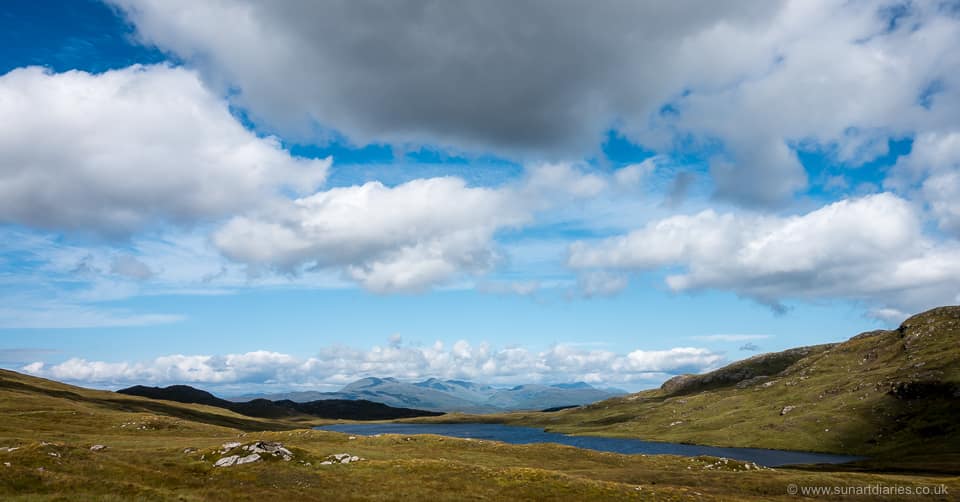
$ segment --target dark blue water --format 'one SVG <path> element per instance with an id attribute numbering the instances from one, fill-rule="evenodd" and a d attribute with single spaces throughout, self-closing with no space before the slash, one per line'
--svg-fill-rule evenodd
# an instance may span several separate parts
<path id="1" fill-rule="evenodd" d="M 706 455 L 754 462 L 759 465 L 770 467 L 794 464 L 841 463 L 862 459 L 861 457 L 781 450 L 750 448 L 716 447 L 663 442 L 654 442 L 635 439 L 586 436 L 573 436 L 545 431 L 536 428 L 512 426 L 497 424 L 431 424 L 376 423 L 372 424 L 338 424 L 316 427 L 316 429 L 363 435 L 386 434 L 412 435 L 417 434 L 432 434 L 463 438 L 492 440 L 515 444 L 554 443 L 601 451 L 628 454 L 666 454 L 686 456 Z"/>

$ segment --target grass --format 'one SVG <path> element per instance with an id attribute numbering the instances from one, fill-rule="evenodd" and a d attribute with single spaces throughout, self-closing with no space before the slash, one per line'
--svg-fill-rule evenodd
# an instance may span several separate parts
<path id="1" fill-rule="evenodd" d="M 0 447 L 18 447 L 14 452 L 0 451 L 0 497 L 4 500 L 260 500 L 271 498 L 298 500 L 647 500 L 793 500 L 785 491 L 789 483 L 822 486 L 905 485 L 946 486 L 950 492 L 960 493 L 960 479 L 953 476 L 787 469 L 747 470 L 745 464 L 731 460 L 724 464 L 711 457 L 641 456 L 596 452 L 558 445 L 517 445 L 425 435 L 413 436 L 388 435 L 350 439 L 348 435 L 300 428 L 303 424 L 251 419 L 217 408 L 156 401 L 73 387 L 4 371 L 0 376 Z M 296 453 L 294 462 L 272 461 L 226 468 L 212 467 L 218 447 L 228 441 L 250 442 L 261 439 L 281 442 Z M 367 460 L 345 465 L 318 465 L 327 455 L 346 451 Z M 108 445 L 106 451 L 94 452 L 88 448 L 94 444 Z"/>
<path id="2" fill-rule="evenodd" d="M 569 410 L 484 416 L 450 415 L 442 421 L 479 421 L 543 426 L 556 431 L 731 446 L 751 446 L 872 455 L 870 460 L 845 466 L 804 466 L 758 470 L 741 462 L 662 455 L 619 455 L 550 444 L 518 445 L 426 435 L 359 437 L 307 428 L 324 421 L 249 418 L 220 408 L 152 400 L 77 387 L 0 370 L 0 499 L 31 501 L 64 500 L 438 500 L 796 500 L 787 490 L 790 485 L 856 489 L 863 486 L 945 487 L 948 494 L 925 496 L 923 500 L 952 500 L 960 491 L 956 398 L 951 393 L 960 379 L 960 310 L 925 314 L 909 320 L 901 330 L 867 334 L 790 362 L 761 360 L 758 371 L 779 371 L 739 388 L 721 378 L 688 381 L 684 392 L 651 391 Z M 295 453 L 294 461 L 269 461 L 225 468 L 213 468 L 221 444 L 230 441 L 250 442 L 261 439 L 281 442 Z M 345 465 L 319 465 L 328 456 L 343 451 L 366 459 Z M 830 495 L 830 500 L 864 500 L 863 495 Z M 783 416 L 779 411 L 787 404 L 797 407 Z M 90 451 L 93 444 L 107 445 L 104 451 Z M 898 495 L 870 499 L 900 500 Z"/>
<path id="3" fill-rule="evenodd" d="M 871 332 L 834 346 L 813 348 L 807 356 L 782 364 L 784 358 L 768 357 L 737 364 L 691 380 L 686 388 L 671 392 L 659 389 L 603 401 L 588 406 L 549 413 L 517 413 L 481 416 L 457 415 L 409 420 L 419 422 L 488 422 L 535 426 L 562 433 L 623 437 L 724 446 L 771 448 L 873 456 L 872 467 L 930 469 L 960 472 L 960 422 L 956 421 L 960 406 L 960 307 L 947 307 L 910 318 L 900 330 Z M 733 380 L 717 386 L 730 373 L 767 375 L 739 385 Z M 751 364 L 759 368 L 752 372 L 742 370 Z M 786 405 L 795 407 L 785 414 L 780 414 Z M 893 388 L 901 389 L 900 396 L 890 393 Z"/>

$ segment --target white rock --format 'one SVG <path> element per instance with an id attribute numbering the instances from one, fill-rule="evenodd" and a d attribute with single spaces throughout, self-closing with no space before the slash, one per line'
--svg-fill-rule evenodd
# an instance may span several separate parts
<path id="1" fill-rule="evenodd" d="M 90 450 L 95 452 L 100 451 L 107 449 L 107 446 L 100 444 L 96 444 L 92 446 L 91 445 Z"/>
<path id="2" fill-rule="evenodd" d="M 221 458 L 215 462 L 214 467 L 226 467 L 234 465 L 240 457 L 237 455 L 232 455 L 230 456 Z"/>
<path id="3" fill-rule="evenodd" d="M 224 451 L 228 451 L 237 447 L 241 446 L 241 442 L 227 442 L 222 445 L 223 452 Z"/>
<path id="4" fill-rule="evenodd" d="M 250 463 L 257 462 L 261 460 L 260 454 L 254 453 L 253 454 L 240 458 L 236 461 L 236 465 L 240 465 Z"/>

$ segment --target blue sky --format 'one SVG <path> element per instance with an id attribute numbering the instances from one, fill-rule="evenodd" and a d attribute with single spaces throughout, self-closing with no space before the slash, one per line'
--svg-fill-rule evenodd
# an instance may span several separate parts
<path id="1" fill-rule="evenodd" d="M 113 0 L 68 2 L 6 2 L 0 18 L 0 366 L 94 387 L 187 383 L 229 394 L 254 390 L 331 389 L 365 376 L 464 378 L 494 384 L 578 381 L 635 389 L 655 386 L 676 373 L 708 370 L 758 352 L 844 340 L 860 331 L 888 327 L 925 308 L 960 302 L 960 67 L 958 11 L 941 2 L 751 2 L 655 9 L 642 5 L 565 6 L 547 18 L 541 5 L 496 4 L 480 13 L 467 3 L 397 2 L 386 8 L 362 1 L 300 6 L 243 0 L 220 3 Z"/>

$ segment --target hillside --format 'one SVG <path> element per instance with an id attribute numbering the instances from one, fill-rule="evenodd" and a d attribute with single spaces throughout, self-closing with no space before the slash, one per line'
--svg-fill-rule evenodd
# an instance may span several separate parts
<path id="1" fill-rule="evenodd" d="M 705 444 L 790 449 L 883 456 L 915 454 L 960 454 L 960 352 L 960 306 L 938 308 L 909 318 L 897 329 L 862 333 L 843 343 L 805 347 L 772 354 L 758 355 L 707 374 L 678 376 L 664 383 L 660 388 L 553 413 L 502 416 L 499 420 L 512 423 L 544 426 L 558 432 L 636 437 Z"/>
<path id="2" fill-rule="evenodd" d="M 796 500 L 784 490 L 789 483 L 810 486 L 860 487 L 869 485 L 942 487 L 952 493 L 960 492 L 960 479 L 953 477 L 793 469 L 755 469 L 735 461 L 723 462 L 711 457 L 684 458 L 666 455 L 618 455 L 549 444 L 517 445 L 434 436 L 397 436 L 366 437 L 304 429 L 289 421 L 253 419 L 211 406 L 163 401 L 76 387 L 7 371 L 0 371 L 0 500 L 96 500 L 108 502 L 132 500 L 436 500 L 660 500 L 747 501 Z M 255 449 L 289 452 L 289 461 L 271 455 L 252 463 L 221 468 L 213 464 L 233 452 Z M 347 453 L 358 459 L 348 464 L 332 464 L 330 460 Z M 844 500 L 864 500 L 854 494 Z M 934 495 L 928 500 L 948 500 Z"/>
<path id="3" fill-rule="evenodd" d="M 337 392 L 319 392 L 313 391 L 237 396 L 236 401 L 254 399 L 287 400 L 299 402 L 334 399 L 367 400 L 382 403 L 396 407 L 406 407 L 443 412 L 458 412 L 479 414 L 523 410 L 538 410 L 587 404 L 625 393 L 617 390 L 598 389 L 582 382 L 567 384 L 544 385 L 536 384 L 520 385 L 509 388 L 499 388 L 462 380 L 444 380 L 432 378 L 419 382 L 405 382 L 392 378 L 367 377 L 350 383 Z"/>
<path id="4" fill-rule="evenodd" d="M 317 418 L 359 420 L 384 420 L 425 416 L 435 416 L 443 413 L 413 409 L 392 407 L 381 403 L 364 400 L 329 399 L 301 403 L 288 400 L 273 401 L 265 399 L 256 399 L 245 402 L 237 402 L 221 399 L 207 392 L 184 385 L 176 385 L 163 388 L 139 386 L 118 390 L 117 393 L 191 404 L 202 404 L 226 409 L 247 416 L 263 418 L 290 418 L 304 415 Z"/>

